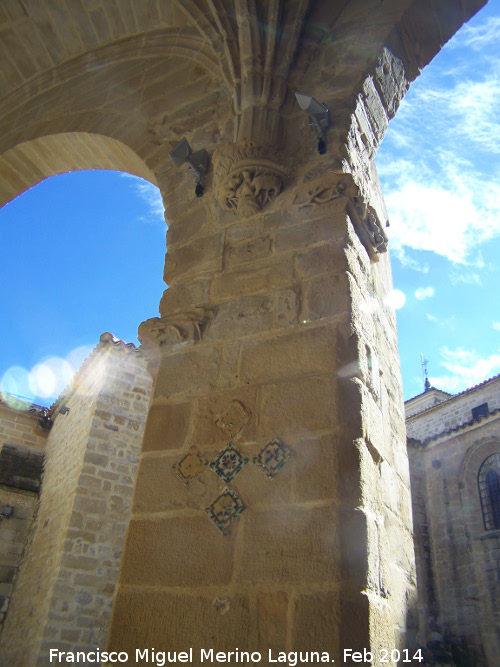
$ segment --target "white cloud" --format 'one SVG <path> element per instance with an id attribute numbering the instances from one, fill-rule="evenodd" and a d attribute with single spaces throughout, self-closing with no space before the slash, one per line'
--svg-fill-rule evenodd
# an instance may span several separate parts
<path id="1" fill-rule="evenodd" d="M 427 298 L 429 298 L 433 296 L 435 292 L 434 288 L 430 286 L 426 287 L 419 287 L 415 292 L 415 297 L 419 300 L 423 300 Z"/>
<path id="2" fill-rule="evenodd" d="M 480 276 L 478 273 L 462 272 L 452 272 L 449 276 L 450 280 L 453 285 L 465 284 L 469 284 L 481 286 L 483 284 Z"/>
<path id="3" fill-rule="evenodd" d="M 141 178 L 122 172 L 121 176 L 125 178 L 130 179 L 131 187 L 138 195 L 142 199 L 148 210 L 147 214 L 139 218 L 140 221 L 148 223 L 160 223 L 162 230 L 166 229 L 164 214 L 165 211 L 163 202 L 159 188 L 152 183 Z"/>
<path id="4" fill-rule="evenodd" d="M 429 321 L 435 322 L 437 323 L 439 321 L 437 317 L 431 314 L 427 313 L 426 316 Z"/>
<path id="5" fill-rule="evenodd" d="M 391 240 L 391 246 L 397 254 L 405 254 L 404 248 L 432 251 L 447 258 L 452 262 L 462 264 L 469 262 L 472 249 L 488 239 L 500 234 L 500 187 L 493 184 L 486 186 L 480 184 L 474 189 L 467 187 L 466 183 L 455 185 L 449 182 L 445 187 L 436 184 L 419 182 L 410 177 L 400 188 L 386 195 L 386 202 L 392 226 L 388 230 Z M 496 201 L 490 192 L 484 190 L 496 191 Z"/>
<path id="6" fill-rule="evenodd" d="M 392 253 L 406 266 L 419 269 L 419 261 L 409 251 L 431 251 L 458 265 L 473 264 L 479 268 L 476 256 L 482 243 L 500 235 L 500 84 L 500 56 L 497 45 L 500 22 L 499 17 L 482 22 L 461 32 L 458 44 L 481 48 L 481 55 L 467 51 L 467 64 L 473 57 L 476 66 L 465 74 L 460 66 L 444 71 L 434 68 L 431 75 L 415 81 L 403 102 L 377 157 L 377 164 L 384 192 L 391 225 L 389 229 Z M 456 45 L 453 39 L 443 51 Z M 478 274 L 470 280 L 478 282 Z"/>
<path id="7" fill-rule="evenodd" d="M 500 32 L 500 17 L 488 17 L 485 23 L 478 25 L 473 25 L 466 23 L 460 30 L 451 44 L 452 48 L 457 47 L 466 46 L 478 51 L 483 50 L 487 45 L 498 43 L 498 36 Z"/>
<path id="8" fill-rule="evenodd" d="M 431 385 L 443 390 L 453 393 L 459 392 L 478 384 L 484 381 L 490 377 L 500 372 L 500 354 L 494 353 L 485 358 L 481 358 L 475 350 L 466 350 L 459 348 L 452 350 L 445 347 L 441 351 L 441 356 L 445 359 L 440 364 L 450 373 L 439 376 L 429 377 Z"/>
<path id="9" fill-rule="evenodd" d="M 492 328 L 497 331 L 500 331 L 500 322 L 497 321 L 492 323 Z"/>

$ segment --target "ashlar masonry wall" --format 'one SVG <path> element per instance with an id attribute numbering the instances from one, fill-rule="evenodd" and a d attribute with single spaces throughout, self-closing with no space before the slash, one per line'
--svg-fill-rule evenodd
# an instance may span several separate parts
<path id="1" fill-rule="evenodd" d="M 487 529 L 483 519 L 478 483 L 478 473 L 483 462 L 492 455 L 500 453 L 500 378 L 497 377 L 410 418 L 407 423 L 409 442 L 408 449 L 411 473 L 416 558 L 418 581 L 419 638 L 421 643 L 428 646 L 435 656 L 446 656 L 462 667 L 496 667 L 500 661 L 500 530 Z M 488 402 L 489 413 L 473 421 L 471 409 Z M 425 436 L 425 440 L 416 439 L 416 435 Z"/>
<path id="2" fill-rule="evenodd" d="M 5 664 L 29 666 L 49 664 L 48 654 L 51 647 L 61 650 L 102 647 L 106 636 L 124 537 L 129 518 L 130 502 L 148 405 L 151 379 L 145 368 L 145 362 L 140 351 L 104 333 L 99 345 L 85 363 L 67 394 L 55 405 L 54 422 L 47 444 L 41 497 L 32 539 L 20 572 L 0 645 L 0 660 Z"/>
<path id="3" fill-rule="evenodd" d="M 48 431 L 41 426 L 40 418 L 43 424 L 43 410 L 19 400 L 0 395 L 0 633 L 2 632 L 4 619 L 8 609 L 22 554 L 25 548 L 37 504 L 43 457 Z"/>

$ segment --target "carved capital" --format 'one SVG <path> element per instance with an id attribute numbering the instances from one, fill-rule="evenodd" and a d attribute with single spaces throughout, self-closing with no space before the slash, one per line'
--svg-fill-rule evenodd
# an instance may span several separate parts
<path id="1" fill-rule="evenodd" d="M 218 147 L 213 156 L 214 174 L 214 190 L 216 199 L 222 208 L 227 211 L 231 211 L 243 217 L 248 217 L 260 212 L 266 205 L 275 199 L 285 186 L 288 177 L 286 169 L 274 159 L 271 149 L 260 146 L 250 141 L 244 141 L 233 144 L 225 144 Z"/>
<path id="2" fill-rule="evenodd" d="M 331 205 L 336 201 L 344 199 L 347 212 L 361 241 L 367 250 L 372 261 L 378 261 L 378 254 L 387 251 L 388 238 L 374 208 L 367 204 L 360 195 L 359 191 L 350 174 L 334 174 L 315 182 L 300 190 L 294 198 L 293 203 L 299 209 L 317 208 L 322 206 Z"/>
<path id="3" fill-rule="evenodd" d="M 182 311 L 177 311 L 163 316 L 148 319 L 139 326 L 138 337 L 145 349 L 154 345 L 159 347 L 183 344 L 193 344 L 201 340 L 204 332 L 210 325 L 211 320 L 216 310 L 203 307 L 195 307 Z"/>

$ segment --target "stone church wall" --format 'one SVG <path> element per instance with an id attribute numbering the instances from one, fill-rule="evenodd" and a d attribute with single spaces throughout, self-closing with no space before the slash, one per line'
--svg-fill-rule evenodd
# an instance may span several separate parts
<path id="1" fill-rule="evenodd" d="M 30 543 L 17 580 L 11 607 L 7 616 L 0 646 L 0 655 L 5 665 L 48 665 L 48 652 L 52 646 L 62 650 L 72 647 L 103 647 L 109 622 L 115 584 L 130 511 L 130 502 L 148 404 L 151 379 L 145 369 L 145 360 L 135 348 L 104 334 L 99 345 L 77 375 L 71 388 L 53 408 L 53 426 L 47 441 L 42 488 L 36 520 Z"/>
<path id="2" fill-rule="evenodd" d="M 27 541 L 37 503 L 43 457 L 48 431 L 40 427 L 39 418 L 44 412 L 19 400 L 11 401 L 0 394 L 0 634 L 9 605 L 22 554 Z"/>
<path id="3" fill-rule="evenodd" d="M 496 667 L 500 654 L 500 530 L 486 530 L 483 518 L 478 485 L 478 472 L 485 459 L 500 450 L 500 378 L 497 377 L 473 389 L 458 395 L 411 418 L 407 422 L 414 522 L 415 547 L 418 583 L 419 637 L 422 644 L 429 642 L 436 655 L 447 654 L 461 667 Z M 487 402 L 490 413 L 473 421 L 471 409 Z M 414 434 L 426 434 L 427 440 L 422 443 Z M 456 424 L 454 430 L 445 430 L 445 424 Z"/>

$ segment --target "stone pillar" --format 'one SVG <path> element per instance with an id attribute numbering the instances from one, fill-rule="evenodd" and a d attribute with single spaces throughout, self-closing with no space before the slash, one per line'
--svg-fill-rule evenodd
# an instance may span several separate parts
<path id="1" fill-rule="evenodd" d="M 156 375 L 108 644 L 111 650 L 127 651 L 132 665 L 137 650 L 193 651 L 193 664 L 201 664 L 201 650 L 259 652 L 265 665 L 281 651 L 318 651 L 343 664 L 345 650 L 405 648 L 407 602 L 414 590 L 410 497 L 394 313 L 384 301 L 392 288 L 383 230 L 373 210 L 361 201 L 351 176 L 323 169 L 296 171 L 293 180 L 276 155 L 247 141 L 218 149 L 214 159 L 214 194 L 224 211 L 217 210 L 207 195 L 196 202 L 186 197 L 182 217 L 169 223 L 165 278 L 169 286 L 160 305 L 161 317 L 146 321 L 139 330 Z"/>

